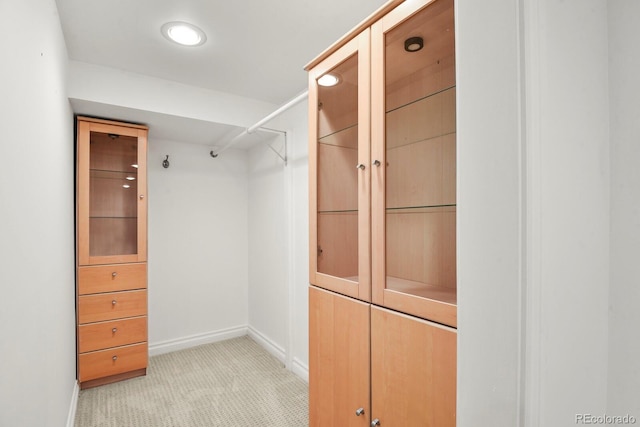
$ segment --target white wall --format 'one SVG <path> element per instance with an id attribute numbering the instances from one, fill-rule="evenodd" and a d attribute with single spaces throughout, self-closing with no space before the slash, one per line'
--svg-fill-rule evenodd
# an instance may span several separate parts
<path id="1" fill-rule="evenodd" d="M 530 342 L 539 345 L 533 351 L 537 374 L 530 378 L 529 390 L 539 396 L 538 402 L 529 408 L 536 426 L 563 426 L 575 424 L 577 414 L 603 414 L 606 409 L 608 350 L 609 231 L 609 159 L 607 9 L 607 0 L 544 1 L 535 2 L 531 11 L 538 19 L 535 32 L 529 34 L 538 43 L 529 67 L 531 111 L 527 121 L 531 161 L 527 178 L 533 193 L 528 198 L 531 228 L 532 258 L 529 266 L 531 294 Z"/>
<path id="2" fill-rule="evenodd" d="M 308 251 L 308 152 L 307 104 L 305 100 L 269 123 L 268 127 L 287 131 L 287 165 L 263 143 L 253 148 L 249 156 L 249 207 L 249 322 L 251 329 L 269 342 L 289 368 L 305 379 L 308 375 L 308 329 L 307 325 Z M 283 150 L 283 137 L 279 136 L 270 143 L 277 150 Z"/>
<path id="3" fill-rule="evenodd" d="M 308 109 L 306 101 L 282 116 L 282 120 L 287 120 L 291 140 L 288 165 L 291 185 L 291 206 L 290 226 L 292 230 L 291 245 L 291 265 L 290 269 L 291 299 L 290 307 L 292 340 L 291 347 L 294 373 L 308 377 L 308 296 L 309 274 L 309 209 L 308 150 Z"/>
<path id="4" fill-rule="evenodd" d="M 640 162 L 640 102 L 638 98 L 640 91 L 640 43 L 640 28 L 636 19 L 640 14 L 640 3 L 626 0 L 609 0 L 608 5 L 609 33 L 609 59 L 611 171 L 611 259 L 609 305 L 609 372 L 607 413 L 621 415 L 630 414 L 640 419 L 640 342 L 637 338 L 637 329 L 640 324 L 640 264 L 637 257 L 640 252 Z"/>
<path id="5" fill-rule="evenodd" d="M 249 324 L 253 330 L 274 347 L 271 351 L 284 362 L 288 344 L 288 324 L 289 302 L 288 296 L 289 232 L 289 198 L 287 188 L 287 172 L 283 161 L 267 147 L 268 142 L 278 150 L 284 150 L 283 137 L 279 136 L 271 142 L 267 141 L 250 150 L 249 157 L 249 219 L 248 223 L 249 235 Z M 268 140 L 274 139 L 269 135 Z"/>
<path id="6" fill-rule="evenodd" d="M 148 231 L 149 341 L 151 355 L 246 333 L 248 318 L 247 305 L 248 267 L 248 204 L 247 153 L 231 148 L 215 159 L 210 156 L 208 147 L 180 142 L 150 139 L 148 157 L 148 188 L 149 196 Z M 165 170 L 161 164 L 167 154 L 171 166 Z"/>
<path id="7" fill-rule="evenodd" d="M 458 387 L 457 426 L 462 427 L 490 426 L 495 427 L 513 427 L 519 425 L 519 417 L 521 345 L 521 307 L 523 247 L 522 236 L 522 179 L 519 80 L 519 40 L 518 3 L 511 0 L 459 0 L 456 4 L 457 124 L 457 177 L 458 203 L 457 207 L 458 317 Z"/>
<path id="8" fill-rule="evenodd" d="M 0 175 L 0 252 L 2 303 L 0 310 L 0 425 L 28 427 L 66 426 L 75 393 L 75 348 L 74 177 L 73 116 L 66 97 L 65 86 L 67 56 L 54 0 L 0 1 L 0 16 L 4 17 L 0 47 L 3 59 L 0 69 L 0 115 L 2 122 L 2 164 Z"/>
<path id="9" fill-rule="evenodd" d="M 272 104 L 223 92 L 209 90 L 175 82 L 102 66 L 75 61 L 70 61 L 68 95 L 70 99 L 88 101 L 107 105 L 122 106 L 133 109 L 148 111 L 179 117 L 186 117 L 199 120 L 238 126 L 247 127 L 271 112 L 273 108 Z"/>
<path id="10" fill-rule="evenodd" d="M 605 0 L 554 1 L 459 0 L 457 4 L 458 106 L 458 269 L 459 273 L 458 426 L 563 426 L 575 424 L 577 413 L 603 414 L 606 408 L 608 340 L 607 321 L 609 258 L 609 183 L 607 65 L 607 13 Z"/>

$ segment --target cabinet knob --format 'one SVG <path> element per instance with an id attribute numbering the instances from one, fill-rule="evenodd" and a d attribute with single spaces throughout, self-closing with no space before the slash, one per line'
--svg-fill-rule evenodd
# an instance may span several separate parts
<path id="1" fill-rule="evenodd" d="M 358 408 L 355 413 L 356 413 L 356 416 L 359 416 L 365 413 L 364 408 L 360 407 L 362 408 Z"/>
<path id="2" fill-rule="evenodd" d="M 142 194 L 140 195 L 139 196 L 139 197 L 141 200 L 144 199 L 144 195 Z"/>
<path id="3" fill-rule="evenodd" d="M 112 330 L 112 333 L 116 333 L 117 332 L 117 328 L 114 327 Z"/>
<path id="4" fill-rule="evenodd" d="M 380 425 L 380 420 L 376 418 L 377 419 L 374 419 L 371 423 L 371 427 L 375 427 Z"/>
<path id="5" fill-rule="evenodd" d="M 379 167 L 381 164 L 382 163 L 378 160 L 374 160 L 372 164 L 373 165 Z"/>
<path id="6" fill-rule="evenodd" d="M 112 278 L 115 278 L 117 276 L 117 272 L 113 271 L 115 272 L 112 272 Z"/>
<path id="7" fill-rule="evenodd" d="M 116 361 L 117 360 L 117 356 L 114 355 L 112 358 L 113 361 Z"/>
<path id="8" fill-rule="evenodd" d="M 356 166 L 356 167 L 361 170 L 364 170 L 365 169 L 365 165 L 361 163 Z"/>
<path id="9" fill-rule="evenodd" d="M 115 305 L 117 304 L 117 301 L 116 300 L 112 300 L 112 305 L 116 306 Z"/>

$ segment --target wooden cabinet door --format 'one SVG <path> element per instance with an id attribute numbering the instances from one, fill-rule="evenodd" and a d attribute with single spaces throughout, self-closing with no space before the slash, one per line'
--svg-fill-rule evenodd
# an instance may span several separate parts
<path id="1" fill-rule="evenodd" d="M 373 306 L 371 310 L 371 385 L 372 407 L 371 418 L 380 420 L 380 427 L 456 427 L 456 330 Z"/>
<path id="2" fill-rule="evenodd" d="M 370 368 L 369 339 L 370 305 L 359 301 L 313 287 L 309 287 L 309 391 L 310 427 L 368 427 L 370 422 Z M 357 415 L 359 408 L 361 413 Z"/>
<path id="3" fill-rule="evenodd" d="M 370 302 L 371 287 L 370 258 L 370 95 L 369 28 L 360 34 L 309 71 L 309 148 L 310 208 L 310 283 L 342 294 Z M 327 86 L 323 79 L 333 75 L 333 85 Z"/>
<path id="4" fill-rule="evenodd" d="M 147 127 L 90 118 L 78 117 L 77 124 L 77 214 L 78 265 L 85 265 L 142 262 L 147 260 L 147 197 L 146 169 Z"/>

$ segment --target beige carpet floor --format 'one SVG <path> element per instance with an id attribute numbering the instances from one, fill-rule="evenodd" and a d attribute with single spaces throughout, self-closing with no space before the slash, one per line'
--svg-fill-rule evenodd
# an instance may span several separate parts
<path id="1" fill-rule="evenodd" d="M 248 337 L 242 337 L 157 356 L 150 358 L 147 376 L 81 391 L 79 396 L 75 422 L 75 427 L 248 427 L 252 426 L 269 427 L 299 427 L 308 426 L 308 384 L 283 367 L 281 363 Z"/>

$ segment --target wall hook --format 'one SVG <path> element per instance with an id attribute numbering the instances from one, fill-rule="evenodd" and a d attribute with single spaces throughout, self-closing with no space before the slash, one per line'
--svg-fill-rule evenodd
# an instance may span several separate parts
<path id="1" fill-rule="evenodd" d="M 169 156 L 170 155 L 166 155 L 166 158 L 163 160 L 162 165 L 164 168 L 168 168 L 170 164 L 168 160 Z"/>

